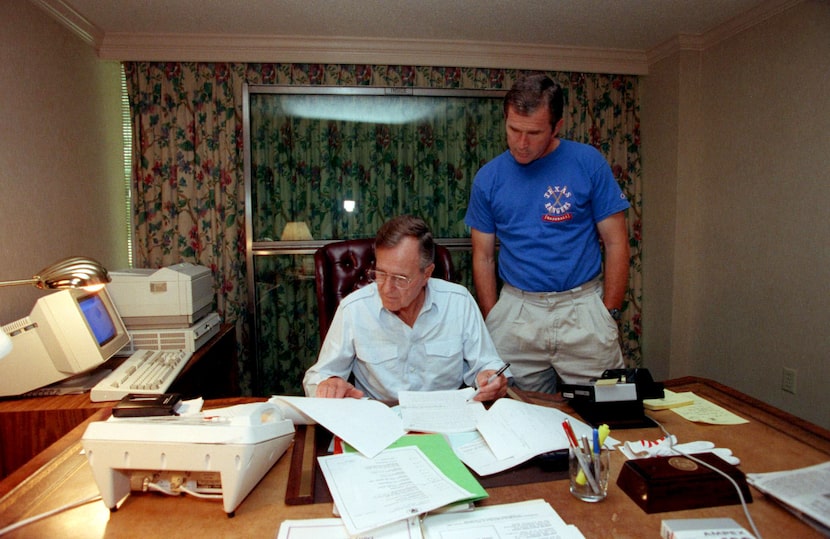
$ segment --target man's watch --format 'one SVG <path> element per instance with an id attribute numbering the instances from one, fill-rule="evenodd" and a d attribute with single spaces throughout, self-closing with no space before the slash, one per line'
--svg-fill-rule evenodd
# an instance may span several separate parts
<path id="1" fill-rule="evenodd" d="M 618 321 L 622 318 L 622 313 L 620 309 L 612 308 L 613 309 L 609 309 L 609 313 L 613 319 Z"/>

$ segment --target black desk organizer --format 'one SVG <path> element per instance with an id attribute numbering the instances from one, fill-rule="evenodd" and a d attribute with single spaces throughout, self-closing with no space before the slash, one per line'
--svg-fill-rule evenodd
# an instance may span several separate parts
<path id="1" fill-rule="evenodd" d="M 654 381 L 648 369 L 635 368 L 633 369 L 613 369 L 604 371 L 599 380 L 615 380 L 621 384 L 633 384 L 636 389 L 636 399 L 599 402 L 595 401 L 595 391 L 599 391 L 595 383 L 587 385 L 573 384 L 562 384 L 560 388 L 562 395 L 568 399 L 569 404 L 582 418 L 585 422 L 595 427 L 605 423 L 612 429 L 648 428 L 657 426 L 655 422 L 646 416 L 643 404 L 643 399 L 664 398 L 664 384 Z"/>

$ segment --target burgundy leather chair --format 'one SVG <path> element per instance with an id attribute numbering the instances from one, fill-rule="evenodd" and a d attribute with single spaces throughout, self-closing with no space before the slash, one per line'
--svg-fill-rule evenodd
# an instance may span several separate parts
<path id="1" fill-rule="evenodd" d="M 353 291 L 369 284 L 367 272 L 374 267 L 375 260 L 374 251 L 374 238 L 341 241 L 328 244 L 318 249 L 314 254 L 315 270 L 316 294 L 319 316 L 319 328 L 322 344 L 338 305 L 343 298 Z M 453 263 L 448 248 L 435 245 L 435 269 L 432 276 L 450 281 L 455 279 Z"/>

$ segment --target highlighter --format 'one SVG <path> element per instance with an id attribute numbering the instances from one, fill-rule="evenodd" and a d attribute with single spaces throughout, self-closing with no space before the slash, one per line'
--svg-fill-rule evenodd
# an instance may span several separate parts
<path id="1" fill-rule="evenodd" d="M 598 427 L 599 448 L 600 446 L 600 450 L 604 444 L 606 439 L 610 432 L 610 428 L 607 424 L 603 424 Z M 580 485 L 584 485 L 587 481 L 583 471 L 580 470 L 575 480 L 576 483 Z"/>

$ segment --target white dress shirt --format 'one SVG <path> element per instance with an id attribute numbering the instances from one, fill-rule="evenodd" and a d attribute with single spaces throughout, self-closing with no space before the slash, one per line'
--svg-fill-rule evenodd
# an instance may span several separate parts
<path id="1" fill-rule="evenodd" d="M 427 283 L 424 304 L 413 327 L 408 326 L 397 316 L 384 308 L 375 283 L 354 291 L 340 302 L 316 362 L 305 374 L 303 385 L 307 396 L 314 396 L 319 383 L 333 376 L 348 379 L 353 373 L 355 386 L 372 399 L 397 402 L 399 390 L 418 391 L 458 389 L 464 384 L 474 386 L 476 375 L 483 370 L 503 367 L 474 298 L 464 286 L 431 277 Z"/>

